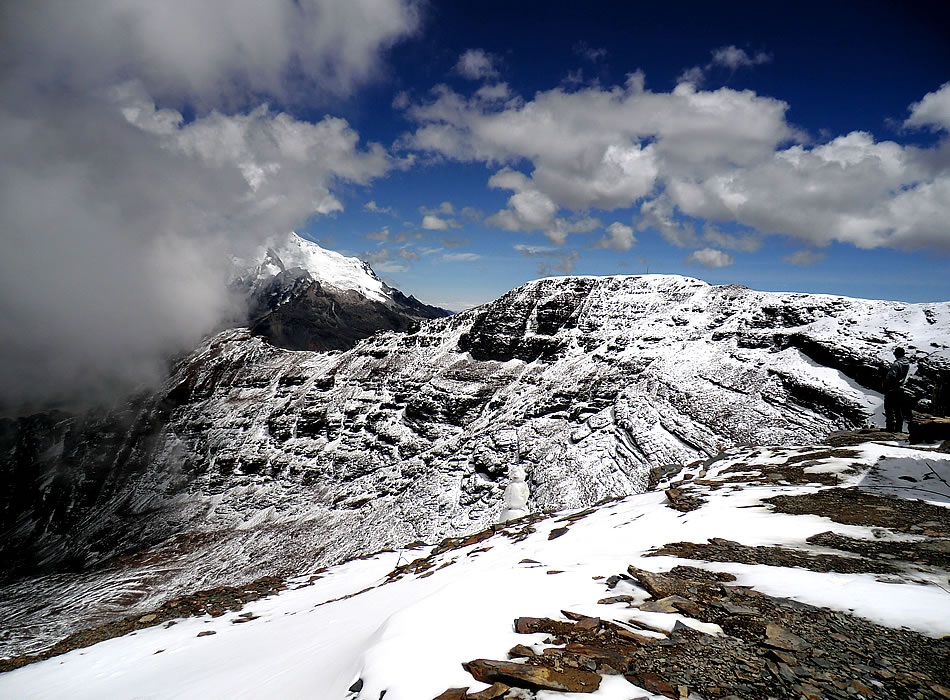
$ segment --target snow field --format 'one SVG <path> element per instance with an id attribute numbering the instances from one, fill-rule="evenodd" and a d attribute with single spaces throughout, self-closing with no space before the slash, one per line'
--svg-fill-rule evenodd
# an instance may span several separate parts
<path id="1" fill-rule="evenodd" d="M 388 700 L 416 700 L 434 697 L 449 687 L 483 688 L 459 664 L 477 658 L 506 659 L 507 650 L 519 642 L 541 648 L 542 635 L 518 635 L 511 623 L 518 616 L 559 617 L 562 609 L 621 622 L 636 619 L 670 630 L 677 620 L 716 634 L 715 628 L 677 614 L 649 613 L 619 605 L 597 605 L 597 599 L 621 593 L 634 595 L 636 604 L 649 596 L 625 580 L 608 592 L 604 578 L 625 572 L 628 565 L 661 572 L 683 563 L 735 574 L 739 585 L 749 585 L 765 593 L 856 614 L 883 625 L 908 627 L 933 636 L 950 635 L 950 593 L 923 574 L 916 582 L 887 583 L 869 574 L 823 574 L 801 569 L 689 561 L 668 557 L 643 557 L 652 548 L 675 541 L 703 542 L 710 537 L 720 537 L 751 545 L 803 546 L 806 537 L 830 529 L 850 537 L 874 538 L 871 528 L 841 525 L 816 516 L 778 514 L 759 504 L 765 497 L 814 491 L 815 487 L 770 485 L 708 491 L 705 506 L 685 514 L 666 507 L 663 492 L 649 492 L 606 505 L 571 523 L 558 514 L 534 524 L 536 532 L 517 542 L 500 532 L 482 541 L 436 555 L 431 569 L 382 584 L 397 564 L 427 556 L 426 549 L 387 553 L 335 567 L 317 581 L 247 605 L 244 612 L 260 616 L 242 625 L 231 622 L 239 615 L 182 620 L 170 628 L 155 627 L 0 675 L 0 697 L 23 698 L 344 698 L 356 679 L 364 680 L 359 698 L 377 698 L 384 689 Z M 901 482 L 909 466 L 926 464 L 943 479 L 950 477 L 950 456 L 893 445 L 871 444 L 858 449 L 859 458 L 826 458 L 820 469 L 842 471 L 851 464 L 862 463 L 865 472 L 848 478 L 857 486 L 871 474 L 881 483 Z M 757 466 L 779 459 L 765 450 L 735 450 L 711 467 L 707 479 L 754 453 Z M 625 679 L 607 677 L 592 700 L 628 699 L 632 687 Z M 947 506 L 950 488 L 942 485 L 934 501 Z M 541 692 L 538 700 L 569 697 L 562 693 Z M 548 540 L 551 531 L 564 526 L 567 532 Z M 217 634 L 198 638 L 197 633 L 209 630 Z"/>

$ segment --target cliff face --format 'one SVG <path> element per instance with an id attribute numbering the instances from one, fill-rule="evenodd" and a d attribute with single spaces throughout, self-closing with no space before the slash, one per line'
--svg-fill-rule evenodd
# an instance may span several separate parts
<path id="1" fill-rule="evenodd" d="M 295 352 L 278 349 L 241 328 L 220 333 L 179 364 L 162 390 L 120 414 L 61 419 L 43 432 L 25 419 L 5 426 L 3 447 L 12 491 L 4 498 L 2 558 L 15 564 L 11 576 L 82 569 L 80 586 L 101 587 L 100 566 L 150 566 L 161 557 L 164 568 L 153 573 L 166 598 L 178 590 L 339 561 L 381 548 L 480 530 L 497 519 L 509 464 L 520 464 L 527 471 L 531 512 L 577 507 L 645 489 L 650 468 L 707 458 L 739 444 L 809 444 L 835 429 L 858 428 L 881 414 L 877 382 L 895 344 L 905 345 L 912 359 L 933 353 L 917 367 L 945 376 L 946 339 L 950 336 L 950 304 L 915 305 L 798 294 L 772 294 L 669 276 L 553 279 L 535 281 L 473 311 L 427 322 L 409 333 L 380 333 L 343 352 Z M 131 595 L 144 605 L 149 592 Z"/>

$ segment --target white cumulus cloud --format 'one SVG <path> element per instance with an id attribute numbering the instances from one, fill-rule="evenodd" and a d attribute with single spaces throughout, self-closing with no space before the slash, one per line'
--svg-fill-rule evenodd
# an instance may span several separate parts
<path id="1" fill-rule="evenodd" d="M 441 256 L 443 260 L 449 262 L 472 261 L 480 259 L 481 255 L 469 252 L 462 252 L 460 253 L 445 253 Z"/>
<path id="2" fill-rule="evenodd" d="M 461 225 L 455 217 L 457 212 L 453 204 L 448 201 L 444 201 L 434 208 L 420 207 L 419 211 L 423 214 L 422 227 L 427 230 L 446 231 L 450 228 L 461 228 Z"/>
<path id="3" fill-rule="evenodd" d="M 563 231 L 551 226 L 560 207 L 579 212 L 592 208 L 609 210 L 636 205 L 654 192 L 665 174 L 698 174 L 758 161 L 771 154 L 779 143 L 797 138 L 798 133 L 784 122 L 785 103 L 725 88 L 704 93 L 682 85 L 671 93 L 644 92 L 642 76 L 632 76 L 624 88 L 603 89 L 596 87 L 570 92 L 559 89 L 538 93 L 531 102 L 510 102 L 497 108 L 478 100 L 468 100 L 442 85 L 430 102 L 410 106 L 406 113 L 420 125 L 402 140 L 403 146 L 459 160 L 514 164 L 526 158 L 534 167 L 528 176 L 505 167 L 490 179 L 490 185 L 516 191 L 506 210 L 492 217 L 492 222 L 510 230 L 548 229 L 557 239 Z"/>
<path id="4" fill-rule="evenodd" d="M 422 228 L 427 230 L 446 231 L 452 226 L 450 221 L 431 214 L 428 214 L 423 216 L 422 224 Z"/>
<path id="5" fill-rule="evenodd" d="M 506 207 L 486 220 L 509 231 L 543 231 L 551 242 L 562 244 L 572 231 L 588 231 L 587 223 L 598 220 L 591 211 L 633 208 L 640 213 L 633 226 L 636 231 L 657 230 L 668 242 L 681 247 L 751 252 L 761 247 L 763 235 L 777 234 L 795 237 L 811 247 L 836 241 L 866 248 L 886 246 L 904 249 L 950 249 L 950 234 L 943 222 L 950 219 L 950 136 L 928 149 L 879 140 L 865 132 L 853 132 L 815 143 L 785 120 L 789 104 L 748 90 L 704 89 L 682 82 L 670 92 L 648 92 L 642 74 L 634 74 L 622 86 L 543 90 L 528 100 L 513 97 L 503 104 L 489 104 L 440 86 L 428 101 L 408 106 L 406 114 L 418 124 L 400 140 L 402 147 L 450 159 L 502 166 L 489 181 L 491 187 L 513 190 Z M 943 128 L 950 123 L 950 83 L 914 103 L 905 126 Z M 716 62 L 728 67 L 766 62 L 769 56 L 727 46 L 713 55 Z M 733 226 L 749 233 L 726 233 L 721 229 Z"/>
<path id="6" fill-rule="evenodd" d="M 715 48 L 711 53 L 711 61 L 703 66 L 694 66 L 683 71 L 677 82 L 701 86 L 706 80 L 708 75 L 717 67 L 725 68 L 733 72 L 741 68 L 749 68 L 769 62 L 773 58 L 768 53 L 761 51 L 751 54 L 740 48 L 732 45 Z"/>
<path id="7" fill-rule="evenodd" d="M 700 246 L 701 242 L 695 231 L 695 227 L 691 222 L 678 220 L 674 217 L 674 208 L 669 198 L 663 194 L 655 198 L 644 201 L 640 208 L 640 218 L 637 229 L 641 231 L 652 229 L 657 230 L 666 241 L 678 247 L 686 248 Z"/>
<path id="8" fill-rule="evenodd" d="M 381 206 L 376 203 L 375 200 L 370 200 L 364 204 L 364 210 L 374 213 L 385 214 L 393 216 L 397 216 L 397 212 L 390 206 Z"/>
<path id="9" fill-rule="evenodd" d="M 499 74 L 496 67 L 497 59 L 496 57 L 482 49 L 467 49 L 460 57 L 455 68 L 456 72 L 465 77 L 472 80 L 480 80 L 495 77 Z"/>
<path id="10" fill-rule="evenodd" d="M 704 240 L 719 247 L 742 252 L 754 252 L 760 249 L 763 243 L 761 237 L 753 234 L 733 234 L 724 232 L 717 229 L 714 226 L 708 225 L 704 227 L 703 238 Z"/>
<path id="11" fill-rule="evenodd" d="M 325 98 L 347 94 L 378 75 L 385 48 L 415 30 L 416 6 L 396 0 L 275 0 L 265 3 L 228 0 L 150 2 L 129 0 L 119 2 L 38 0 L 27 3 L 4 3 L 0 9 L 0 230 L 4 231 L 0 268 L 0 291 L 7 327 L 17 330 L 0 344 L 0 408 L 62 406 L 79 398 L 97 400 L 161 379 L 169 355 L 188 349 L 230 315 L 239 314 L 226 292 L 231 254 L 245 257 L 264 239 L 302 225 L 311 215 L 341 210 L 340 186 L 366 183 L 397 165 L 381 146 L 364 143 L 345 120 L 329 116 L 312 124 L 259 105 L 259 96 Z M 198 110 L 187 119 L 173 107 L 182 103 Z"/>
<path id="12" fill-rule="evenodd" d="M 719 65 L 734 70 L 743 67 L 750 67 L 766 63 L 771 60 L 771 56 L 764 52 L 758 52 L 753 55 L 748 54 L 744 49 L 737 47 L 733 45 L 729 45 L 713 50 L 712 55 L 712 64 Z"/>
<path id="13" fill-rule="evenodd" d="M 939 89 L 924 96 L 921 101 L 910 105 L 911 116 L 904 123 L 904 127 L 923 127 L 927 126 L 937 129 L 941 129 L 950 132 L 950 81 L 942 85 Z"/>
<path id="14" fill-rule="evenodd" d="M 509 87 L 506 83 L 497 83 L 492 85 L 484 85 L 476 91 L 475 96 L 481 100 L 486 101 L 500 101 L 507 100 L 511 95 Z"/>
<path id="15" fill-rule="evenodd" d="M 580 258 L 579 252 L 575 250 L 566 250 L 560 247 L 518 244 L 513 247 L 525 257 L 540 259 L 537 263 L 537 271 L 540 276 L 548 276 L 556 274 L 569 274 L 574 271 L 576 263 Z"/>
<path id="16" fill-rule="evenodd" d="M 84 89 L 118 82 L 132 74 L 140 79 L 151 96 L 167 99 L 184 98 L 206 105 L 245 100 L 248 93 L 265 93 L 292 100 L 298 93 L 344 95 L 379 74 L 381 51 L 418 29 L 419 18 L 415 3 L 399 0 L 269 0 L 265 2 L 246 0 L 183 0 L 102 2 L 98 0 L 32 0 L 28 3 L 4 3 L 1 37 L 6 44 L 6 52 L 39 80 L 54 78 Z"/>
<path id="17" fill-rule="evenodd" d="M 599 240 L 596 245 L 597 248 L 611 248 L 618 251 L 623 251 L 630 250 L 637 242 L 634 233 L 634 229 L 630 226 L 617 222 L 615 222 L 606 227 L 607 236 Z"/>
<path id="18" fill-rule="evenodd" d="M 590 232 L 600 226 L 600 220 L 587 216 L 565 218 L 557 216 L 558 206 L 549 196 L 534 187 L 534 183 L 521 173 L 505 167 L 489 179 L 489 187 L 514 190 L 515 192 L 508 200 L 506 208 L 485 219 L 486 223 L 512 232 L 528 232 L 540 229 L 553 244 L 562 245 L 570 233 Z"/>
<path id="19" fill-rule="evenodd" d="M 823 245 L 835 240 L 864 248 L 887 246 L 910 249 L 931 247 L 950 248 L 950 237 L 939 219 L 950 215 L 950 201 L 943 198 L 950 182 L 950 172 L 918 149 L 889 142 L 877 142 L 867 133 L 856 131 L 810 149 L 799 145 L 777 151 L 761 162 L 745 168 L 731 168 L 703 179 L 672 178 L 667 189 L 675 206 L 690 216 L 722 221 L 735 221 L 765 233 L 791 234 L 812 245 Z"/>
<path id="20" fill-rule="evenodd" d="M 720 268 L 732 265 L 735 261 L 734 257 L 720 250 L 711 248 L 702 248 L 691 253 L 684 261 L 688 263 L 697 263 L 709 268 Z"/>
<path id="21" fill-rule="evenodd" d="M 826 257 L 824 253 L 808 249 L 802 249 L 786 255 L 782 257 L 782 260 L 787 263 L 799 266 L 811 266 L 816 264 Z"/>

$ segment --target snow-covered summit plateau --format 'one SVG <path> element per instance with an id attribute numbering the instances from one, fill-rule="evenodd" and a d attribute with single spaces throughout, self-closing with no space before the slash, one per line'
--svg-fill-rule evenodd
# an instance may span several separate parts
<path id="1" fill-rule="evenodd" d="M 38 437 L 14 441 L 14 464 L 29 465 L 31 476 L 12 479 L 8 502 L 22 504 L 13 518 L 7 512 L 1 553 L 20 580 L 2 589 L 0 615 L 12 620 L 6 644 L 22 649 L 125 611 L 145 610 L 180 592 L 335 563 L 379 549 L 474 532 L 497 521 L 510 464 L 524 467 L 530 492 L 529 513 L 584 507 L 606 498 L 643 492 L 652 468 L 710 458 L 733 446 L 812 444 L 833 430 L 881 423 L 881 377 L 894 345 L 904 345 L 916 368 L 908 389 L 920 394 L 929 381 L 949 376 L 950 303 L 913 304 L 800 294 L 765 293 L 675 276 L 552 277 L 527 284 L 490 303 L 450 317 L 424 321 L 409 332 L 380 332 L 342 352 L 299 352 L 279 349 L 244 329 L 227 330 L 211 338 L 177 366 L 162 390 L 122 415 L 24 419 L 17 429 Z M 29 608 L 39 597 L 63 600 L 57 614 Z"/>

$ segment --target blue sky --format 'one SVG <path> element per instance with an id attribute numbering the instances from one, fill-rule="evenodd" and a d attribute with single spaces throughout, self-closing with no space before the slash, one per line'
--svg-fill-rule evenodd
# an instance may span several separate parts
<path id="1" fill-rule="evenodd" d="M 294 229 L 336 250 L 368 260 L 386 281 L 424 301 L 457 311 L 490 300 L 530 279 L 555 274 L 676 273 L 768 290 L 789 290 L 915 301 L 950 300 L 950 12 L 946 2 L 679 3 L 385 0 L 32 1 L 0 4 L 0 306 L 11 332 L 0 343 L 0 382 L 7 394 L 154 381 L 169 353 L 186 350 L 234 314 L 226 287 L 233 259 L 248 255 L 268 238 Z"/>
<path id="2" fill-rule="evenodd" d="M 365 139 L 379 141 L 398 157 L 415 158 L 413 165 L 343 193 L 344 211 L 313 218 L 301 230 L 317 241 L 369 260 L 388 281 L 423 299 L 457 309 L 484 302 L 529 279 L 548 274 L 676 273 L 761 289 L 818 292 L 917 301 L 949 299 L 950 230 L 893 232 L 893 215 L 869 211 L 896 192 L 936 182 L 944 198 L 949 159 L 939 118 L 908 123 L 913 106 L 933 92 L 945 110 L 950 100 L 950 46 L 946 39 L 947 17 L 936 3 L 901 7 L 892 3 L 807 3 L 781 15 L 757 3 L 737 3 L 728 12 L 701 2 L 667 9 L 622 3 L 564 4 L 483 2 L 428 5 L 418 32 L 389 51 L 383 80 L 335 107 Z M 740 163 L 716 164 L 722 153 L 686 159 L 676 177 L 693 181 L 746 174 L 751 180 L 778 152 L 797 147 L 806 155 L 857 132 L 853 162 L 837 164 L 843 172 L 827 178 L 818 203 L 789 190 L 811 179 L 809 167 L 742 194 L 766 200 L 774 194 L 784 212 L 772 220 L 764 212 L 718 211 L 710 202 L 687 213 L 675 197 L 665 196 L 664 169 L 648 184 L 631 183 L 630 195 L 572 197 L 561 191 L 594 179 L 594 163 L 613 139 L 622 148 L 692 136 L 698 139 L 735 139 L 735 147 L 759 151 Z M 542 121 L 563 120 L 537 137 L 580 141 L 602 125 L 597 119 L 571 124 L 587 103 L 594 110 L 609 91 L 623 91 L 630 75 L 640 72 L 645 92 L 668 99 L 680 83 L 690 82 L 696 95 L 710 97 L 709 109 L 723 109 L 733 93 L 748 97 L 748 112 L 735 118 L 759 119 L 758 101 L 776 103 L 782 113 L 744 143 L 741 123 L 733 129 L 703 123 L 702 115 L 689 115 L 668 136 L 646 129 L 635 134 L 622 128 L 571 153 L 590 162 L 570 168 L 551 154 L 564 144 L 531 142 L 529 134 L 506 141 L 505 134 L 472 134 L 505 113 L 525 115 L 545 95 L 550 103 Z M 499 222 L 515 190 L 490 187 L 491 176 L 506 168 L 530 177 L 538 168 L 563 182 L 527 186 L 558 207 L 548 220 Z M 867 171 L 882 160 L 881 145 L 900 161 L 909 146 L 940 162 L 929 172 L 877 178 Z M 449 147 L 428 147 L 417 135 L 426 125 L 463 131 Z M 666 234 L 640 208 L 660 197 L 670 224 L 694 235 Z M 421 118 L 418 113 L 442 102 L 464 112 L 449 120 Z M 632 228 L 633 245 L 618 239 L 605 248 L 605 228 L 613 224 Z M 549 230 L 557 219 L 584 224 L 564 237 Z M 863 232 L 844 232 L 853 220 L 871 216 Z M 298 105 L 288 110 L 311 120 L 321 111 Z M 501 100 L 478 101 L 478 90 L 505 92 Z M 611 122 L 637 110 L 632 96 Z M 811 167 L 835 165 L 833 153 Z"/>

